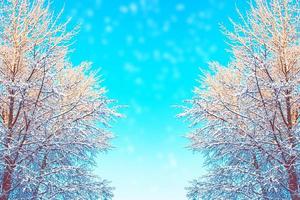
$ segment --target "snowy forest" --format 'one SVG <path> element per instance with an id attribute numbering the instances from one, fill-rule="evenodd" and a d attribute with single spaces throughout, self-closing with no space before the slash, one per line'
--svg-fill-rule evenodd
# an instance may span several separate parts
<path id="1" fill-rule="evenodd" d="M 111 102 L 105 95 L 105 91 L 93 73 L 86 73 L 90 66 L 86 61 L 78 66 L 73 66 L 67 58 L 70 39 L 75 32 L 66 30 L 68 22 L 61 24 L 56 23 L 58 16 L 53 16 L 43 1 L 36 1 L 32 2 L 24 0 L 1 1 L 0 36 L 1 45 L 0 49 L 1 95 L 0 99 L 1 111 L 0 159 L 1 185 L 0 200 L 15 199 L 108 199 L 112 196 L 110 189 L 105 182 L 98 179 L 90 172 L 94 162 L 95 153 L 108 149 L 111 135 L 101 124 L 107 125 L 111 119 L 118 116 L 117 112 L 108 106 Z"/>
<path id="2" fill-rule="evenodd" d="M 260 0 L 246 1 L 230 0 L 186 1 L 141 0 L 129 1 L 89 0 L 85 1 L 75 0 L 0 0 L 0 200 L 212 200 L 300 200 L 300 0 Z"/>
<path id="3" fill-rule="evenodd" d="M 209 170 L 208 174 L 198 180 L 194 180 L 188 190 L 188 198 L 192 200 L 197 199 L 284 199 L 300 200 L 300 194 L 300 150 L 299 112 L 300 49 L 300 1 L 279 0 L 267 1 L 257 0 L 248 12 L 246 16 L 241 14 L 242 24 L 233 22 L 233 31 L 223 30 L 230 40 L 230 52 L 233 56 L 232 60 L 227 66 L 223 66 L 216 62 L 212 62 L 209 67 L 214 71 L 201 78 L 201 86 L 194 90 L 195 98 L 189 101 L 190 105 L 180 116 L 185 117 L 191 122 L 192 126 L 199 125 L 188 136 L 191 142 L 190 148 L 204 153 Z"/>

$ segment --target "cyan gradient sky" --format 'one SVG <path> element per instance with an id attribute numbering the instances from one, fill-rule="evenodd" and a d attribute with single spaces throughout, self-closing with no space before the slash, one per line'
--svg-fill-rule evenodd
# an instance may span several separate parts
<path id="1" fill-rule="evenodd" d="M 183 100 L 192 98 L 192 88 L 198 84 L 196 80 L 200 72 L 199 68 L 207 70 L 207 62 L 217 60 L 224 64 L 228 63 L 229 57 L 226 51 L 228 47 L 219 27 L 220 23 L 228 26 L 229 22 L 228 17 L 237 19 L 236 7 L 243 9 L 247 6 L 244 0 L 53 0 L 54 9 L 59 10 L 64 6 L 64 17 L 72 16 L 71 27 L 81 23 L 81 30 L 76 38 L 76 42 L 73 46 L 74 52 L 71 56 L 71 60 L 75 65 L 87 59 L 92 62 L 95 69 L 101 69 L 103 84 L 109 90 L 108 94 L 109 98 L 117 99 L 119 103 L 129 107 L 121 110 L 127 117 L 114 123 L 112 130 L 116 136 L 113 142 L 114 149 L 100 157 L 96 171 L 101 177 L 111 180 L 115 190 L 115 200 L 185 200 L 185 195 L 184 187 L 188 186 L 188 181 L 199 176 L 203 171 L 201 156 L 190 151 L 186 148 L 188 142 L 184 137 L 188 130 L 187 125 L 174 117 L 181 111 L 171 106 L 182 104 Z"/>

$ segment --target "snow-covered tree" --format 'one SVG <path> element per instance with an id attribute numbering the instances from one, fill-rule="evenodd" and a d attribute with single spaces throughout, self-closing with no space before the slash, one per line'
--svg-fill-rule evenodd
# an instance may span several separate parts
<path id="1" fill-rule="evenodd" d="M 79 66 L 74 66 L 69 62 L 68 55 L 72 37 L 76 31 L 67 31 L 67 23 L 59 23 L 59 17 L 53 16 L 44 0 L 0 0 L 0 200 L 15 199 L 102 199 L 111 199 L 112 195 L 111 190 L 106 181 L 101 181 L 92 172 L 92 168 L 95 164 L 94 158 L 99 152 L 109 150 L 109 141 L 112 135 L 106 128 L 111 120 L 119 116 L 114 107 L 108 106 L 112 101 L 105 97 L 105 89 L 101 87 L 100 82 L 95 74 L 89 71 L 90 63 L 83 63 Z"/>
<path id="2" fill-rule="evenodd" d="M 247 14 L 240 14 L 241 24 L 233 22 L 233 31 L 225 31 L 230 41 L 233 58 L 229 65 L 224 67 L 217 63 L 210 63 L 211 73 L 204 76 L 201 81 L 203 84 L 195 89 L 195 98 L 189 101 L 191 106 L 184 107 L 184 112 L 178 116 L 185 117 L 195 127 L 188 137 L 191 142 L 191 149 L 202 152 L 206 156 L 208 174 L 200 179 L 193 181 L 192 187 L 188 187 L 188 199 L 285 199 L 300 200 L 300 127 L 299 123 L 300 89 L 300 2 L 296 0 L 273 0 L 269 1 L 255 0 Z"/>

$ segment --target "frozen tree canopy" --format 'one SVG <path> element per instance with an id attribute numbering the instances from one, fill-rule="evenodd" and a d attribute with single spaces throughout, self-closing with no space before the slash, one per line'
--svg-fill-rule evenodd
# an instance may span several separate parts
<path id="1" fill-rule="evenodd" d="M 230 41 L 233 58 L 229 65 L 224 67 L 217 63 L 211 63 L 212 75 L 207 75 L 202 79 L 203 84 L 194 90 L 195 98 L 189 101 L 190 106 L 184 107 L 184 112 L 178 116 L 185 117 L 195 129 L 187 136 L 191 142 L 191 149 L 202 152 L 206 158 L 209 172 L 206 176 L 194 181 L 188 189 L 188 199 L 194 200 L 201 199 L 284 199 L 300 200 L 300 129 L 299 125 L 300 83 L 300 2 L 296 0 L 273 0 L 269 1 L 255 0 L 246 16 L 240 13 L 242 24 L 233 22 L 233 31 L 225 31 Z"/>
<path id="2" fill-rule="evenodd" d="M 119 116 L 115 109 L 108 106 L 112 102 L 105 97 L 105 89 L 100 86 L 96 75 L 89 72 L 90 63 L 83 63 L 79 66 L 73 66 L 68 60 L 70 40 L 75 31 L 67 32 L 67 23 L 58 24 L 58 17 L 52 15 L 48 5 L 42 0 L 1 0 L 0 5 L 0 138 L 0 200 L 15 199 L 102 199 L 111 199 L 112 195 L 111 190 L 106 181 L 102 181 L 93 175 L 91 168 L 94 164 L 94 158 L 98 152 L 105 151 L 110 147 L 109 142 L 112 135 L 106 128 L 112 119 Z"/>

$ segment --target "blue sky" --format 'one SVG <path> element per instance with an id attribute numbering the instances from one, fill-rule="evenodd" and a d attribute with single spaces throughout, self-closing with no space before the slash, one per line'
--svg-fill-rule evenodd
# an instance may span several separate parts
<path id="1" fill-rule="evenodd" d="M 127 117 L 112 124 L 112 129 L 116 137 L 112 142 L 115 149 L 99 157 L 96 172 L 99 176 L 111 180 L 115 190 L 115 200 L 185 200 L 185 192 L 184 187 L 188 186 L 188 181 L 201 175 L 205 171 L 202 165 L 202 159 L 199 154 L 195 154 L 186 148 L 188 141 L 183 137 L 188 131 L 187 125 L 174 116 L 181 111 L 171 106 L 182 104 L 183 100 L 193 98 L 192 89 L 199 84 L 196 80 L 200 73 L 200 68 L 207 70 L 207 62 L 216 60 L 225 65 L 228 61 L 226 39 L 220 31 L 220 24 L 229 25 L 229 17 L 236 19 L 236 6 L 245 9 L 246 5 L 243 0 L 78 0 L 53 0 L 54 9 L 59 11 L 64 5 L 64 13 L 63 18 L 72 17 L 71 27 L 80 24 L 81 28 L 79 34 L 75 37 L 76 42 L 73 46 L 74 51 L 70 56 L 71 61 L 76 65 L 85 60 L 91 61 L 95 70 L 101 69 L 103 84 L 108 90 L 108 97 L 118 100 L 119 104 L 129 106 L 120 111 Z"/>

